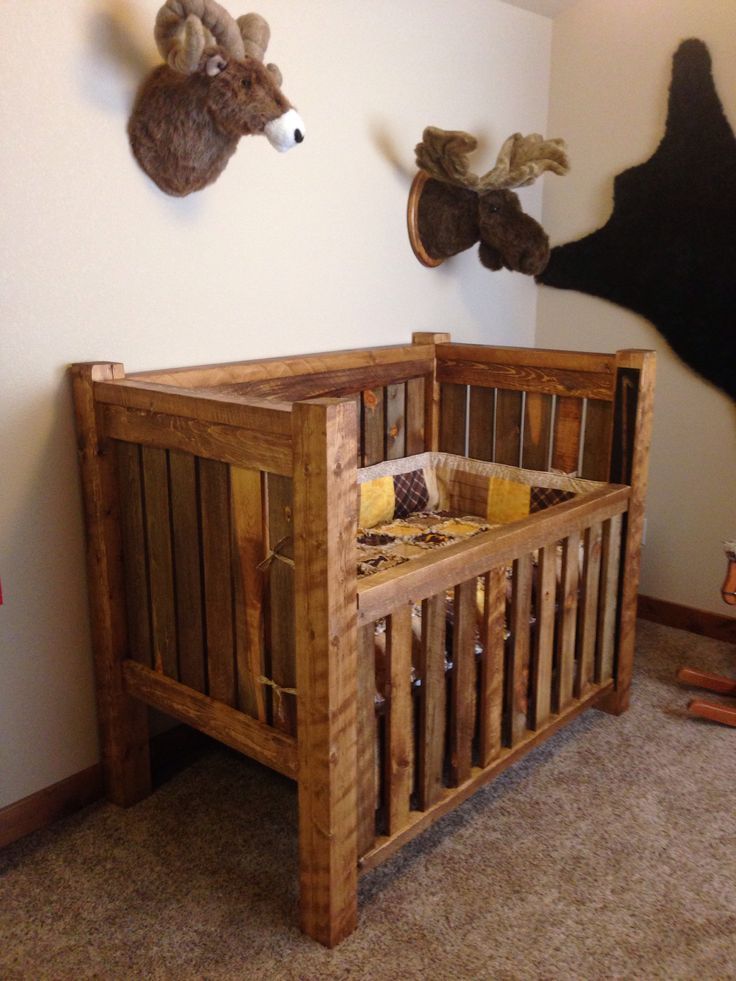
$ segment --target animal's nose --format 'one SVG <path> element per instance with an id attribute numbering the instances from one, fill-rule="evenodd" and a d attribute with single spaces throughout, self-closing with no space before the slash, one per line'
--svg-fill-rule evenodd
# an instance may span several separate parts
<path id="1" fill-rule="evenodd" d="M 294 138 L 296 143 L 298 144 L 302 142 L 304 138 L 303 132 L 299 129 L 294 130 Z"/>

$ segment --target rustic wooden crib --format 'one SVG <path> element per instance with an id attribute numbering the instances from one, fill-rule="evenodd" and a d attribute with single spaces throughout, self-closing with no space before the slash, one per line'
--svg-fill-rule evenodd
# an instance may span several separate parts
<path id="1" fill-rule="evenodd" d="M 88 567 L 101 741 L 109 800 L 128 806 L 150 793 L 147 705 L 183 721 L 298 782 L 301 927 L 324 945 L 334 945 L 356 928 L 357 879 L 589 706 L 620 714 L 628 705 L 654 378 L 652 352 L 576 353 L 450 343 L 449 335 L 420 333 L 401 346 L 126 375 L 121 363 L 76 364 L 71 368 L 86 519 Z M 569 500 L 360 580 L 356 577 L 357 473 L 359 467 L 430 450 L 543 471 L 575 472 L 601 483 Z M 376 688 L 376 623 L 384 628 L 381 692 Z M 478 611 L 478 581 L 485 597 Z"/>

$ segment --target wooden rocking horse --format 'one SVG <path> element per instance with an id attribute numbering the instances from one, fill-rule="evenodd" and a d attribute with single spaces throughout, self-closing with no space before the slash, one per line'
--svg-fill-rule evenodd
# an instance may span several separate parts
<path id="1" fill-rule="evenodd" d="M 720 695 L 736 696 L 736 679 L 684 667 L 677 672 L 677 680 L 684 684 L 692 685 Z M 693 699 L 688 704 L 688 712 L 692 715 L 736 727 L 736 709 L 724 703 L 710 701 L 702 699 Z M 728 564 L 725 578 L 721 590 L 722 599 L 729 605 L 736 606 L 736 541 L 724 543 Z"/>

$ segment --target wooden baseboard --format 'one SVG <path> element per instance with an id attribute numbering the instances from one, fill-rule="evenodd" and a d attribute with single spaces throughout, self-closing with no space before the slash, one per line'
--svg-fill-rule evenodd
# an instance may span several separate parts
<path id="1" fill-rule="evenodd" d="M 101 763 L 97 763 L 27 797 L 0 809 L 0 849 L 33 832 L 49 826 L 56 821 L 95 802 L 104 796 L 104 780 Z M 190 762 L 211 740 L 187 726 L 178 725 L 153 737 L 151 741 L 152 766 L 156 785 L 163 782 L 176 771 Z"/>
<path id="2" fill-rule="evenodd" d="M 703 611 L 647 596 L 638 595 L 638 616 L 643 619 L 684 630 L 703 636 L 736 644 L 736 618 Z"/>

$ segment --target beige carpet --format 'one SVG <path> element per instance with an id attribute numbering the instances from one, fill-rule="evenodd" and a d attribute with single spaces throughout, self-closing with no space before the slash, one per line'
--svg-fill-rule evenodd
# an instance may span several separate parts
<path id="1" fill-rule="evenodd" d="M 618 720 L 592 711 L 362 881 L 359 931 L 331 952 L 302 936 L 296 928 L 295 790 L 289 782 L 229 752 L 215 750 L 172 778 L 150 798 L 128 812 L 100 804 L 0 853 L 0 979 L 19 979 L 454 979 L 736 979 L 736 730 L 685 718 L 688 693 L 673 682 L 674 670 L 683 662 L 730 674 L 736 667 L 734 647 L 641 621 L 634 707 Z"/>

